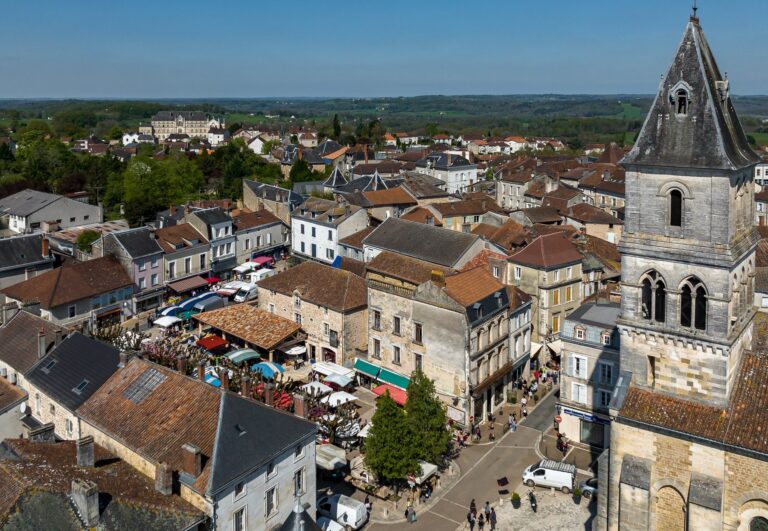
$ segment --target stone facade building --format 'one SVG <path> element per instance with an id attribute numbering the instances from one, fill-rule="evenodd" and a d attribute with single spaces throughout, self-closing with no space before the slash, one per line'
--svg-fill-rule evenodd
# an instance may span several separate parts
<path id="1" fill-rule="evenodd" d="M 208 133 L 211 128 L 219 129 L 225 127 L 224 119 L 218 119 L 199 111 L 160 111 L 151 118 L 151 130 L 155 137 L 161 142 L 173 134 L 181 134 L 199 138 L 207 138 Z"/>
<path id="2" fill-rule="evenodd" d="M 756 235 L 754 225 L 754 167 L 760 160 L 751 150 L 729 97 L 729 83 L 720 72 L 696 17 L 692 17 L 635 145 L 625 159 L 627 196 L 625 230 L 620 247 L 622 254 L 622 311 L 618 324 L 621 335 L 621 371 L 610 409 L 613 419 L 610 452 L 600 457 L 597 526 L 610 529 L 764 529 L 768 523 L 768 441 L 763 432 L 768 402 L 764 388 L 768 366 L 763 355 L 750 352 L 754 315 L 753 302 Z"/>
<path id="3" fill-rule="evenodd" d="M 259 282 L 259 308 L 285 318 L 295 320 L 307 334 L 306 345 L 309 358 L 351 366 L 358 350 L 365 350 L 367 342 L 367 287 L 364 279 L 346 271 L 310 261 L 306 262 Z"/>

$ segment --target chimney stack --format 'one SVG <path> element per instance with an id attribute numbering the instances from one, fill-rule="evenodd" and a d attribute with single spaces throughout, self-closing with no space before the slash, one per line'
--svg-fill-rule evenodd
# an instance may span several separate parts
<path id="1" fill-rule="evenodd" d="M 172 494 L 173 480 L 173 471 L 166 462 L 160 462 L 155 469 L 155 489 L 160 493 L 166 496 Z"/>
<path id="2" fill-rule="evenodd" d="M 98 526 L 100 520 L 99 507 L 99 494 L 97 485 L 91 481 L 79 479 L 74 479 L 71 484 L 71 497 L 83 522 L 87 528 L 92 528 Z"/>
<path id="3" fill-rule="evenodd" d="M 132 352 L 126 351 L 120 351 L 119 356 L 119 362 L 118 367 L 124 367 L 130 360 L 133 356 Z"/>
<path id="4" fill-rule="evenodd" d="M 28 437 L 30 441 L 39 442 L 46 442 L 51 443 L 55 442 L 54 424 L 49 422 L 38 427 L 29 429 Z"/>
<path id="5" fill-rule="evenodd" d="M 95 463 L 94 440 L 92 436 L 86 436 L 77 440 L 76 444 L 77 454 L 77 465 L 83 467 L 94 467 Z"/>
<path id="6" fill-rule="evenodd" d="M 182 447 L 182 471 L 187 474 L 195 478 L 199 476 L 202 470 L 202 457 L 200 448 L 190 443 L 185 443 Z"/>
<path id="7" fill-rule="evenodd" d="M 264 399 L 266 404 L 271 407 L 274 405 L 274 389 L 272 383 L 268 383 L 264 385 Z"/>
<path id="8" fill-rule="evenodd" d="M 306 401 L 304 395 L 300 394 L 294 394 L 294 414 L 302 418 L 307 418 L 307 406 Z"/>
<path id="9" fill-rule="evenodd" d="M 16 303 L 12 303 L 8 302 L 10 303 L 5 303 L 2 307 L 2 313 L 1 317 L 2 321 L 0 324 L 5 324 L 19 311 L 18 307 Z"/>
<path id="10" fill-rule="evenodd" d="M 219 371 L 219 378 L 221 385 L 221 390 L 229 390 L 229 376 L 228 372 L 229 372 L 227 368 L 221 368 Z"/>
<path id="11" fill-rule="evenodd" d="M 432 270 L 431 275 L 431 282 L 440 287 L 445 287 L 445 276 L 443 272 L 435 270 Z"/>
<path id="12" fill-rule="evenodd" d="M 46 353 L 46 338 L 44 329 L 40 328 L 38 332 L 38 359 L 42 359 Z"/>
<path id="13" fill-rule="evenodd" d="M 41 253 L 43 258 L 48 258 L 50 255 L 50 245 L 49 240 L 45 237 L 42 238 Z"/>
<path id="14" fill-rule="evenodd" d="M 187 365 L 187 359 L 184 357 L 179 357 L 177 360 L 177 371 L 183 375 L 186 375 Z"/>
<path id="15" fill-rule="evenodd" d="M 197 369 L 197 375 L 199 380 L 201 381 L 205 381 L 205 362 L 201 360 L 198 364 Z"/>

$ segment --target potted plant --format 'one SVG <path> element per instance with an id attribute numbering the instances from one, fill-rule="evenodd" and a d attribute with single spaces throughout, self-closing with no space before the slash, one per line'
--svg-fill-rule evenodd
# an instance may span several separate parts
<path id="1" fill-rule="evenodd" d="M 582 496 L 582 489 L 578 487 L 576 487 L 573 491 L 573 500 L 576 505 L 580 504 Z"/>
<path id="2" fill-rule="evenodd" d="M 513 492 L 511 495 L 511 501 L 512 505 L 515 509 L 519 509 L 521 504 L 521 500 L 520 496 L 517 492 Z"/>
<path id="3" fill-rule="evenodd" d="M 533 398 L 534 398 L 534 403 L 537 403 L 539 399 L 539 395 L 540 394 L 536 393 Z"/>

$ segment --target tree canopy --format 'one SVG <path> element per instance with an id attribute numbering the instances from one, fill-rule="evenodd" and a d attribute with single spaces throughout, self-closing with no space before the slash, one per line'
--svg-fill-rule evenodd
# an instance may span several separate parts
<path id="1" fill-rule="evenodd" d="M 439 463 L 442 457 L 447 451 L 451 436 L 447 429 L 447 419 L 445 407 L 436 395 L 434 383 L 420 371 L 414 371 L 411 376 L 407 391 L 408 398 L 405 407 L 413 446 L 418 458 L 433 463 Z"/>
<path id="2" fill-rule="evenodd" d="M 402 480 L 406 475 L 417 471 L 419 467 L 416 453 L 412 444 L 413 438 L 404 410 L 397 405 L 387 392 L 377 399 L 377 407 L 372 419 L 372 424 L 364 446 L 364 463 L 377 477 L 386 482 Z"/>

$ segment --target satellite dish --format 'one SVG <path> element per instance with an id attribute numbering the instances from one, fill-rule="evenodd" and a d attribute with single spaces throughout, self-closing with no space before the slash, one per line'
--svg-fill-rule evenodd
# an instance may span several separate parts
<path id="1" fill-rule="evenodd" d="M 26 402 L 22 402 L 20 406 L 20 410 L 22 414 L 25 414 L 27 409 L 27 405 Z"/>

